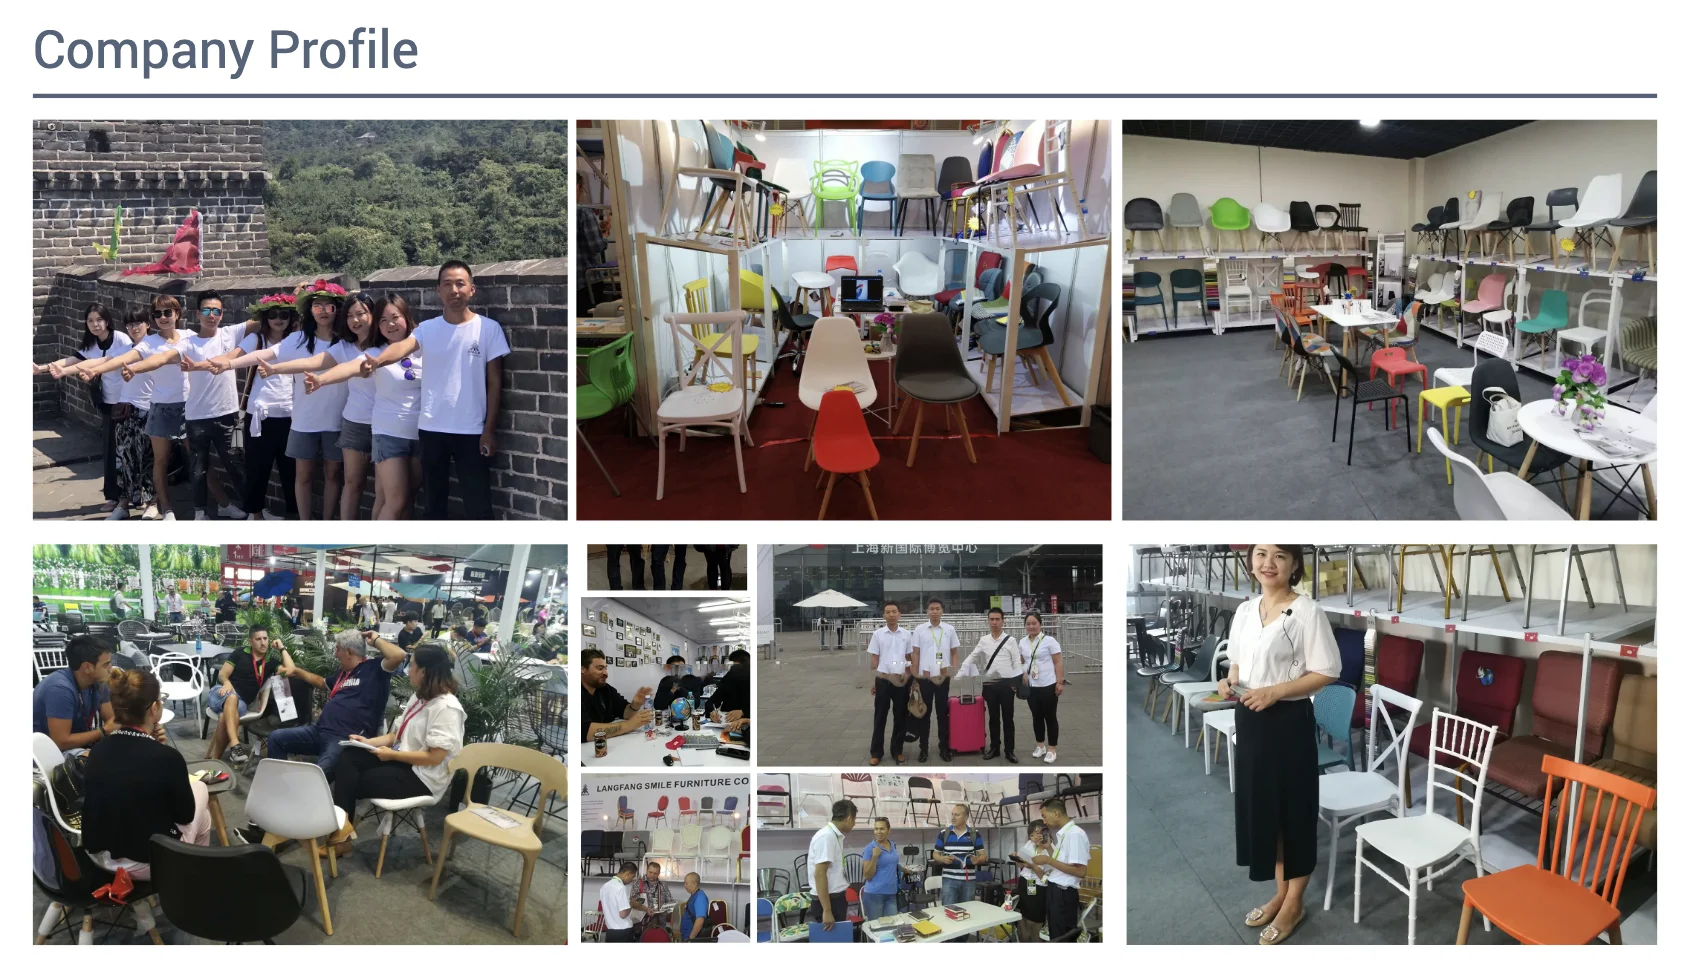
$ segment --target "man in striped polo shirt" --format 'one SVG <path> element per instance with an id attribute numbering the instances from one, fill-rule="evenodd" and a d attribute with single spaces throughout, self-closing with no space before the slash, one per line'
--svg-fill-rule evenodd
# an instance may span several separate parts
<path id="1" fill-rule="evenodd" d="M 943 866 L 942 879 L 942 903 L 946 905 L 958 904 L 973 898 L 973 880 L 978 867 L 986 862 L 988 857 L 982 836 L 967 823 L 968 807 L 962 803 L 951 806 L 951 826 L 941 831 L 937 837 L 931 859 Z"/>

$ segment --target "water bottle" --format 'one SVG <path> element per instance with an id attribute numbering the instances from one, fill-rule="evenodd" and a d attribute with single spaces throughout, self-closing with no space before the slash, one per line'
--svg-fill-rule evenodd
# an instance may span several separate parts
<path id="1" fill-rule="evenodd" d="M 646 722 L 644 732 L 646 740 L 652 740 L 655 738 L 657 713 L 654 709 L 654 701 L 653 696 L 649 694 L 643 704 L 642 710 L 651 715 Z"/>
<path id="2" fill-rule="evenodd" d="M 196 624 L 195 641 L 195 650 L 197 659 L 203 655 L 201 632 L 198 626 Z"/>

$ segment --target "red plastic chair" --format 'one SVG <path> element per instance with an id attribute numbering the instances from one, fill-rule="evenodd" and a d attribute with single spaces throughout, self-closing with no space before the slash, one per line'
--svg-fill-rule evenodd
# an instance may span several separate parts
<path id="1" fill-rule="evenodd" d="M 648 812 L 645 819 L 649 822 L 655 819 L 664 823 L 664 827 L 668 827 L 668 820 L 667 811 L 669 800 L 667 795 L 661 796 L 657 804 L 657 810 Z"/>
<path id="2" fill-rule="evenodd" d="M 855 924 L 863 922 L 864 918 L 861 911 L 861 899 L 857 889 L 848 887 L 845 894 L 848 907 L 847 916 L 850 922 Z"/>
<path id="3" fill-rule="evenodd" d="M 872 519 L 878 519 L 867 472 L 879 462 L 879 453 L 871 437 L 854 391 L 835 388 L 823 394 L 813 433 L 813 448 L 819 468 L 828 473 L 827 485 L 818 518 L 824 518 L 837 479 L 842 475 L 853 476 L 861 487 Z"/>
<path id="4" fill-rule="evenodd" d="M 1418 362 L 1410 360 L 1404 348 L 1389 347 L 1378 350 L 1371 356 L 1370 373 L 1371 380 L 1380 372 L 1385 372 L 1388 376 L 1388 382 L 1394 389 L 1404 391 L 1403 384 L 1409 375 L 1419 373 L 1425 391 L 1428 386 L 1428 374 L 1426 366 Z M 1396 416 L 1396 409 L 1391 409 L 1388 425 L 1395 424 Z M 1373 402 L 1369 404 L 1371 411 Z"/>
<path id="5" fill-rule="evenodd" d="M 840 276 L 834 276 L 836 270 L 842 271 L 842 275 L 854 275 L 858 273 L 858 267 L 854 256 L 847 255 L 832 255 L 825 260 L 824 273 L 834 277 L 836 288 L 840 281 Z M 825 296 L 823 311 L 825 316 L 833 315 L 834 298 L 832 288 Z"/>

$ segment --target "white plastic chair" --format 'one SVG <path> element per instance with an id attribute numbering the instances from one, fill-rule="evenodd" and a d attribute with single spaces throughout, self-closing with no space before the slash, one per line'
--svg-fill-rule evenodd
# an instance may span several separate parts
<path id="1" fill-rule="evenodd" d="M 370 798 L 370 814 L 380 813 L 379 831 L 382 837 L 374 878 L 380 879 L 390 837 L 396 821 L 402 821 L 411 826 L 418 832 L 421 841 L 426 863 L 432 865 L 433 860 L 426 832 L 426 825 L 421 811 L 440 803 L 448 790 L 443 789 L 439 795 L 423 795 L 399 799 Z"/>
<path id="2" fill-rule="evenodd" d="M 868 408 L 877 399 L 877 389 L 859 339 L 857 326 L 852 320 L 842 317 L 823 317 L 813 328 L 800 378 L 799 397 L 802 404 L 814 412 L 818 411 L 823 394 L 839 386 L 850 386 L 854 391 L 860 408 Z M 813 454 L 808 446 L 804 468 L 808 471 Z"/>
<path id="3" fill-rule="evenodd" d="M 700 867 L 706 867 L 713 863 L 722 863 L 725 883 L 731 879 L 734 858 L 733 837 L 734 830 L 726 826 L 712 826 L 704 832 L 699 854 Z"/>
<path id="4" fill-rule="evenodd" d="M 1223 281 L 1220 294 L 1223 313 L 1230 316 L 1236 307 L 1243 305 L 1245 311 L 1250 312 L 1254 309 L 1255 295 L 1248 279 L 1247 265 L 1243 262 L 1236 260 L 1227 260 L 1222 263 Z"/>
<path id="5" fill-rule="evenodd" d="M 796 213 L 799 217 L 799 224 L 801 228 L 814 222 L 809 213 L 809 208 L 813 203 L 811 194 L 809 164 L 799 157 L 781 157 L 773 163 L 768 176 L 768 180 L 787 189 L 783 211 L 777 223 L 777 231 L 784 230 L 789 216 Z M 813 235 L 817 232 L 813 224 Z"/>
<path id="6" fill-rule="evenodd" d="M 1501 309 L 1484 312 L 1481 316 L 1483 329 L 1488 330 L 1495 324 L 1500 334 L 1508 338 L 1509 332 L 1508 328 L 1521 318 L 1526 307 L 1532 284 L 1528 281 L 1512 278 L 1506 285 Z"/>
<path id="7" fill-rule="evenodd" d="M 1474 208 L 1469 216 L 1454 227 L 1462 233 L 1463 244 L 1462 255 L 1467 258 L 1470 238 L 1483 236 L 1486 225 L 1501 218 L 1502 202 L 1502 195 L 1495 190 L 1484 190 L 1479 193 L 1479 197 Z"/>
<path id="8" fill-rule="evenodd" d="M 1408 943 L 1414 945 L 1419 886 L 1424 884 L 1431 893 L 1434 880 L 1467 859 L 1473 862 L 1477 877 L 1485 875 L 1480 848 L 1481 805 L 1497 728 L 1434 709 L 1430 735 L 1425 811 L 1417 815 L 1368 822 L 1357 827 L 1354 875 L 1354 923 L 1360 923 L 1362 874 L 1365 865 L 1409 898 Z M 1436 812 L 1435 799 L 1437 790 L 1451 791 L 1459 808 L 1468 801 L 1469 821 L 1466 826 Z M 1400 866 L 1407 880 L 1403 884 L 1365 857 L 1365 847 L 1372 847 Z M 1450 783 L 1440 780 L 1441 771 L 1448 775 Z M 1434 870 L 1443 861 L 1445 867 Z"/>
<path id="9" fill-rule="evenodd" d="M 1208 679 L 1204 681 L 1178 682 L 1171 685 L 1174 698 L 1181 705 L 1184 747 L 1191 747 L 1190 726 L 1190 716 L 1195 705 L 1202 703 L 1199 699 L 1214 691 L 1220 676 L 1221 665 L 1228 657 L 1228 641 L 1224 640 L 1219 643 L 1213 656 Z M 1208 707 L 1202 713 L 1222 709 L 1217 707 Z M 1171 736 L 1174 732 L 1174 722 L 1171 718 Z"/>
<path id="10" fill-rule="evenodd" d="M 1217 743 L 1221 745 L 1222 737 L 1226 738 L 1227 747 L 1230 791 L 1235 791 L 1234 749 L 1236 736 L 1235 719 L 1235 708 L 1231 707 L 1226 709 L 1207 712 L 1203 717 L 1201 727 L 1201 747 L 1206 775 L 1211 774 L 1212 758 L 1209 737 L 1212 730 L 1219 735 Z"/>
<path id="11" fill-rule="evenodd" d="M 1593 354 L 1593 347 L 1608 338 L 1607 319 L 1604 327 L 1587 326 L 1586 321 L 1588 306 L 1593 307 L 1597 317 L 1596 310 L 1601 307 L 1604 312 L 1601 318 L 1606 317 L 1613 301 L 1607 288 L 1603 290 L 1590 290 L 1583 294 L 1578 309 L 1577 325 L 1555 330 L 1557 354 L 1562 355 L 1562 346 L 1565 341 L 1581 346 L 1581 354 Z"/>
<path id="12" fill-rule="evenodd" d="M 1371 714 L 1368 732 L 1366 770 L 1324 773 L 1319 776 L 1319 819 L 1328 826 L 1330 837 L 1327 886 L 1323 909 L 1331 909 L 1331 905 L 1340 835 L 1344 827 L 1376 811 L 1391 811 L 1403 818 L 1405 807 L 1402 792 L 1406 791 L 1409 743 L 1423 701 L 1376 683 L 1370 689 Z M 1390 757 L 1396 761 L 1395 775 L 1389 778 L 1378 770 Z M 1376 743 L 1383 724 L 1390 739 L 1383 747 Z"/>
<path id="13" fill-rule="evenodd" d="M 33 661 L 36 676 L 38 680 L 57 670 L 68 668 L 68 661 L 65 647 L 35 647 L 33 651 Z"/>
<path id="14" fill-rule="evenodd" d="M 1439 303 L 1453 298 L 1454 294 L 1448 291 L 1447 286 L 1448 273 L 1435 271 L 1429 275 L 1424 286 L 1414 291 L 1412 300 L 1422 302 L 1425 306 Z"/>
<path id="15" fill-rule="evenodd" d="M 742 436 L 749 447 L 754 445 L 747 420 L 747 396 L 744 355 L 719 357 L 692 333 L 692 326 L 725 327 L 720 346 L 739 347 L 745 314 L 737 311 L 703 314 L 667 313 L 662 316 L 670 328 L 680 386 L 664 397 L 655 416 L 660 455 L 656 499 L 663 500 L 665 476 L 665 436 L 672 431 L 678 432 L 678 452 L 685 452 L 687 427 L 722 427 L 731 431 L 741 494 L 747 492 L 741 446 Z M 695 357 L 690 366 L 684 365 L 684 347 Z"/>
<path id="16" fill-rule="evenodd" d="M 1612 246 L 1608 223 L 1622 215 L 1624 202 L 1622 196 L 1623 185 L 1621 172 L 1593 177 L 1585 193 L 1581 196 L 1576 212 L 1569 218 L 1559 221 L 1562 227 L 1576 230 L 1573 238 L 1577 249 L 1584 243 L 1586 247 L 1589 265 L 1596 266 L 1595 247 L 1600 238 Z M 1554 255 L 1560 255 L 1560 249 L 1554 246 Z"/>
<path id="17" fill-rule="evenodd" d="M 56 822 L 64 831 L 71 834 L 74 843 L 80 843 L 80 829 L 66 820 L 59 805 L 51 784 L 52 771 L 65 761 L 63 753 L 49 736 L 41 733 L 33 733 L 32 738 L 32 759 L 45 787 L 50 807 Z"/>
<path id="18" fill-rule="evenodd" d="M 346 825 L 346 812 L 334 804 L 329 783 L 320 767 L 314 763 L 263 759 L 255 772 L 245 807 L 246 817 L 270 835 L 302 842 L 310 856 L 316 891 L 326 935 L 332 935 L 332 925 L 319 852 L 319 841 L 335 834 Z M 327 853 L 331 877 L 338 876 L 337 854 L 331 847 Z"/>
<path id="19" fill-rule="evenodd" d="M 1453 500 L 1460 519 L 1488 521 L 1509 520 L 1544 520 L 1567 521 L 1572 518 L 1568 511 L 1536 487 L 1521 479 L 1513 472 L 1484 473 L 1471 461 L 1449 447 L 1439 429 L 1430 425 L 1426 430 L 1427 438 L 1451 463 L 1453 476 Z"/>
<path id="20" fill-rule="evenodd" d="M 939 265 L 913 249 L 904 253 L 894 267 L 894 271 L 897 275 L 899 293 L 908 299 L 930 299 L 943 288 L 941 271 Z"/>
<path id="21" fill-rule="evenodd" d="M 1467 386 L 1471 384 L 1474 367 L 1478 365 L 1480 355 L 1483 351 L 1495 357 L 1511 361 L 1514 370 L 1510 343 L 1503 335 L 1490 332 L 1483 332 L 1472 342 L 1474 365 L 1468 368 L 1437 368 L 1434 373 L 1435 387 L 1442 383 L 1454 386 Z"/>
<path id="22" fill-rule="evenodd" d="M 1286 246 L 1280 235 L 1291 230 L 1291 213 L 1267 202 L 1262 202 L 1253 207 L 1251 214 L 1254 226 L 1263 238 L 1261 243 L 1266 247 L 1272 238 L 1277 250 L 1284 250 Z"/>
<path id="23" fill-rule="evenodd" d="M 162 701 L 174 712 L 174 705 L 181 703 L 191 703 L 197 705 L 205 689 L 205 671 L 194 658 L 180 652 L 167 652 L 152 657 L 152 670 L 160 681 Z M 188 680 L 169 680 L 164 674 L 171 668 L 177 668 L 187 671 Z"/>
<path id="24" fill-rule="evenodd" d="M 643 862 L 658 862 L 662 871 L 675 869 L 673 856 L 676 831 L 667 827 L 650 831 L 651 841 Z"/>
<path id="25" fill-rule="evenodd" d="M 703 830 L 698 823 L 691 823 L 678 829 L 674 843 L 672 861 L 675 868 L 673 874 L 679 875 L 689 870 L 682 867 L 683 860 L 690 860 L 695 867 L 699 861 Z"/>

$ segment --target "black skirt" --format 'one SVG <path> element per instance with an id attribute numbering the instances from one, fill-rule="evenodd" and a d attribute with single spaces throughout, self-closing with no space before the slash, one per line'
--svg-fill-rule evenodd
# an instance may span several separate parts
<path id="1" fill-rule="evenodd" d="M 1046 919 L 1046 901 L 1049 887 L 1040 887 L 1036 893 L 1029 893 L 1030 885 L 1025 877 L 1019 875 L 1018 880 L 1019 903 L 1018 908 L 1024 919 L 1036 923 L 1044 923 Z"/>
<path id="2" fill-rule="evenodd" d="M 1319 788 L 1314 712 L 1309 700 L 1281 701 L 1258 713 L 1241 706 L 1236 709 L 1236 771 L 1235 816 L 1237 865 L 1248 867 L 1251 881 L 1265 881 L 1275 879 L 1278 843 L 1286 880 L 1311 875 L 1316 865 L 1318 832 Z"/>

